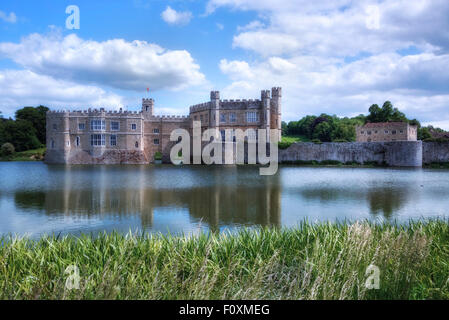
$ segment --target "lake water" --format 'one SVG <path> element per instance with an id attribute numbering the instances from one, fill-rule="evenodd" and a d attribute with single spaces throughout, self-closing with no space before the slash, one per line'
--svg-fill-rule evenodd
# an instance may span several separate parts
<path id="1" fill-rule="evenodd" d="M 234 229 L 243 226 L 262 226 L 293 227 L 305 219 L 312 222 L 319 221 L 365 220 L 406 222 L 411 219 L 448 218 L 449 198 L 449 170 L 369 168 L 307 167 L 281 166 L 275 176 L 260 176 L 257 167 L 191 166 L 176 167 L 171 165 L 75 166 L 46 165 L 39 162 L 0 162 L 0 235 L 12 233 L 37 237 L 43 234 L 75 234 L 117 230 L 121 232 L 136 231 L 171 233 L 196 233 L 200 231 Z"/>

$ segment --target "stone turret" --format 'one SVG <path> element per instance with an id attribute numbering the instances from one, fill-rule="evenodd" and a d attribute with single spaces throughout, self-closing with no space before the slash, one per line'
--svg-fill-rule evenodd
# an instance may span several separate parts
<path id="1" fill-rule="evenodd" d="M 262 90 L 261 93 L 262 108 L 263 118 L 263 129 L 266 129 L 266 136 L 268 142 L 269 140 L 270 129 L 271 121 L 271 113 L 270 109 L 271 105 L 270 98 L 270 91 L 268 90 Z"/>
<path id="2" fill-rule="evenodd" d="M 281 131 L 282 127 L 281 120 L 281 106 L 282 88 L 280 87 L 273 87 L 271 91 L 272 95 L 271 104 L 271 128 L 273 129 L 275 128 L 279 130 L 279 142 L 281 138 Z"/>
<path id="3" fill-rule="evenodd" d="M 153 116 L 154 114 L 154 99 L 150 98 L 151 99 L 147 99 L 143 98 L 142 101 L 142 114 L 143 114 L 145 118 L 149 118 Z"/>
<path id="4" fill-rule="evenodd" d="M 219 91 L 211 91 L 210 95 L 211 103 L 210 121 L 209 122 L 211 127 L 219 127 L 219 119 L 220 99 L 220 95 Z"/>

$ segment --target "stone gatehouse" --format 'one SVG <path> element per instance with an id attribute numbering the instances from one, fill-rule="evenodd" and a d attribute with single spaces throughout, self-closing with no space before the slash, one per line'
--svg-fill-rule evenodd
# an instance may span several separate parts
<path id="1" fill-rule="evenodd" d="M 278 140 L 281 136 L 281 101 L 282 91 L 280 87 L 275 87 L 270 90 L 261 90 L 261 99 L 225 100 L 220 100 L 220 94 L 217 90 L 210 93 L 210 101 L 190 107 L 190 112 L 188 116 L 155 116 L 154 111 L 154 99 L 142 99 L 142 111 L 107 111 L 103 108 L 78 111 L 48 111 L 47 116 L 47 150 L 45 158 L 46 163 L 85 164 L 117 164 L 124 163 L 137 164 L 153 162 L 156 152 L 160 152 L 165 162 L 169 162 L 170 151 L 175 142 L 170 141 L 170 134 L 175 129 L 182 128 L 192 133 L 193 121 L 201 121 L 202 131 L 211 128 L 218 128 L 223 135 L 225 129 L 278 129 Z"/>

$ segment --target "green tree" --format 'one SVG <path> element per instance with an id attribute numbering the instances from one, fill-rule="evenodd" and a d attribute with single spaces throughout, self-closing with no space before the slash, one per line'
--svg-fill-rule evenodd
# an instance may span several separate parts
<path id="1" fill-rule="evenodd" d="M 323 121 L 316 125 L 313 131 L 313 139 L 318 139 L 323 142 L 330 142 L 332 139 L 332 127 L 330 123 L 326 121 Z"/>
<path id="2" fill-rule="evenodd" d="M 36 136 L 42 145 L 46 143 L 46 113 L 49 109 L 46 107 L 41 105 L 37 107 L 25 107 L 16 111 L 15 116 L 16 114 L 16 119 L 25 120 L 30 122 L 36 131 Z"/>
<path id="3" fill-rule="evenodd" d="M 400 112 L 397 108 L 393 107 L 390 101 L 386 101 L 380 109 L 377 104 L 373 104 L 369 109 L 369 115 L 365 118 L 369 122 L 404 122 L 408 121 L 404 113 Z"/>
<path id="4" fill-rule="evenodd" d="M 13 120 L 8 120 L 3 123 L 3 127 L 0 133 L 0 144 L 8 142 L 13 144 L 17 151 L 22 151 L 39 148 L 42 145 L 36 136 L 36 131 L 31 122 L 24 120 L 19 119 L 15 121 Z"/>
<path id="5" fill-rule="evenodd" d="M 6 156 L 8 156 L 14 154 L 15 150 L 14 146 L 10 143 L 9 144 L 8 142 L 1 145 L 1 155 Z"/>

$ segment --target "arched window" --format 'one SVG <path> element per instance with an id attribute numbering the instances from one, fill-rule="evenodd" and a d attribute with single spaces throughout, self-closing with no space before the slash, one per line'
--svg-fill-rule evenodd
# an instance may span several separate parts
<path id="1" fill-rule="evenodd" d="M 138 148 L 138 142 L 136 140 L 135 145 L 135 147 Z"/>
<path id="2" fill-rule="evenodd" d="M 55 142 L 52 138 L 51 140 L 51 148 L 54 149 L 55 147 Z"/>
<path id="3" fill-rule="evenodd" d="M 78 135 L 76 138 L 76 146 L 79 147 L 80 145 L 80 138 Z"/>

